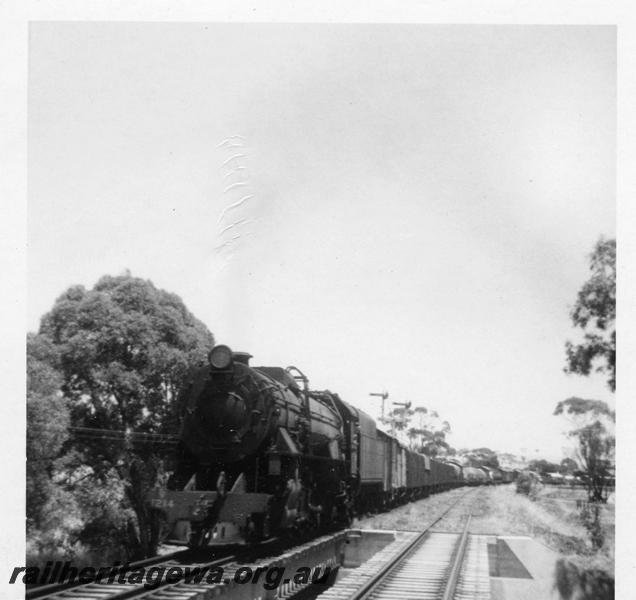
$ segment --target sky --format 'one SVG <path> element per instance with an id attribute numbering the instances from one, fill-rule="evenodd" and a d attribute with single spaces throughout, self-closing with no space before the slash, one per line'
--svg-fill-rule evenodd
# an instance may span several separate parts
<path id="1" fill-rule="evenodd" d="M 589 255 L 600 236 L 616 236 L 616 29 L 608 26 L 502 26 L 101 23 L 31 23 L 28 92 L 28 329 L 37 330 L 39 319 L 70 284 L 91 287 L 103 275 L 126 271 L 180 295 L 189 309 L 209 327 L 218 342 L 253 354 L 252 365 L 298 366 L 316 389 L 328 389 L 377 418 L 380 403 L 368 393 L 388 390 L 390 399 L 434 409 L 452 425 L 451 445 L 558 459 L 568 443 L 562 434 L 569 424 L 551 415 L 557 402 L 573 395 L 615 402 L 603 378 L 565 375 L 565 341 L 581 338 L 568 317 L 578 290 L 589 275 Z"/>

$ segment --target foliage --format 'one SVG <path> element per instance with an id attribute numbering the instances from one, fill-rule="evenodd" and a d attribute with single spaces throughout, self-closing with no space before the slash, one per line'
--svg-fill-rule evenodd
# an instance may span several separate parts
<path id="1" fill-rule="evenodd" d="M 410 408 L 410 403 L 406 403 L 401 406 L 397 406 L 391 410 L 389 412 L 386 417 L 380 419 L 381 422 L 389 427 L 390 433 L 393 435 L 397 435 L 402 432 L 406 431 L 415 411 Z"/>
<path id="2" fill-rule="evenodd" d="M 589 569 L 581 568 L 571 561 L 559 557 L 555 566 L 555 588 L 562 600 L 613 600 L 615 596 L 615 582 L 613 577 L 605 571 L 600 569 Z"/>
<path id="3" fill-rule="evenodd" d="M 381 422 L 389 427 L 391 434 L 399 437 L 405 433 L 408 445 L 412 449 L 432 457 L 439 456 L 445 456 L 455 452 L 446 441 L 446 437 L 451 431 L 449 423 L 442 420 L 436 411 L 419 406 L 412 409 L 410 402 L 391 410 Z M 415 418 L 415 425 L 410 425 Z"/>
<path id="4" fill-rule="evenodd" d="M 585 331 L 583 343 L 575 345 L 568 341 L 566 345 L 567 359 L 566 372 L 589 376 L 595 366 L 595 371 L 606 373 L 608 385 L 615 392 L 616 378 L 616 332 L 615 328 L 616 306 L 616 241 L 600 238 L 590 258 L 590 267 L 592 275 L 579 291 L 576 303 L 571 312 L 572 323 Z M 606 487 L 614 459 L 615 441 L 615 413 L 602 401 L 572 397 L 557 404 L 554 414 L 569 416 L 575 428 L 568 435 L 578 441 L 578 458 L 584 471 L 590 501 L 604 502 L 607 497 Z"/>
<path id="5" fill-rule="evenodd" d="M 574 429 L 567 434 L 578 441 L 578 457 L 585 474 L 589 500 L 593 502 L 605 502 L 607 498 L 607 485 L 611 472 L 614 459 L 615 445 L 615 412 L 603 402 L 572 397 L 558 403 L 554 411 L 554 415 L 568 415 L 574 424 Z"/>
<path id="6" fill-rule="evenodd" d="M 540 482 L 537 476 L 533 473 L 529 471 L 523 471 L 517 476 L 516 483 L 516 492 L 527 496 L 534 500 L 537 496 L 540 489 Z"/>
<path id="7" fill-rule="evenodd" d="M 616 332 L 615 328 L 616 306 L 616 241 L 601 238 L 597 243 L 590 257 L 590 268 L 592 275 L 579 291 L 576 302 L 570 314 L 573 324 L 584 331 L 584 339 L 582 343 L 574 344 L 569 340 L 566 344 L 567 364 L 564 371 L 588 376 L 594 368 L 598 372 L 606 373 L 608 386 L 614 392 L 616 383 Z"/>
<path id="8" fill-rule="evenodd" d="M 585 527 L 588 532 L 592 546 L 596 550 L 602 548 L 605 540 L 600 514 L 600 504 L 592 504 L 590 505 L 584 505 L 581 514 L 581 518 Z"/>
<path id="9" fill-rule="evenodd" d="M 574 474 L 574 472 L 578 470 L 578 465 L 574 459 L 566 457 L 560 463 L 559 468 L 559 472 L 565 475 L 570 475 Z"/>
<path id="10" fill-rule="evenodd" d="M 497 455 L 494 451 L 485 447 L 464 451 L 464 460 L 469 466 L 476 467 L 482 467 L 480 466 L 495 468 L 499 468 L 499 463 Z"/>
<path id="11" fill-rule="evenodd" d="M 73 453 L 68 454 L 63 465 L 64 483 L 85 508 L 83 516 L 84 526 L 77 540 L 94 548 L 119 546 L 136 549 L 130 559 L 152 554 L 158 541 L 157 530 L 144 500 L 161 470 L 161 453 L 159 447 L 134 445 L 122 434 L 122 440 L 106 438 L 107 432 L 177 433 L 178 426 L 177 393 L 193 365 L 202 363 L 213 344 L 213 335 L 186 308 L 178 296 L 158 289 L 150 282 L 126 274 L 118 277 L 104 276 L 91 291 L 81 286 L 72 287 L 59 297 L 51 311 L 43 317 L 36 340 L 39 348 L 50 349 L 61 376 L 61 389 L 68 405 L 70 424 L 74 427 L 98 429 L 103 435 L 83 437 L 76 431 L 73 440 Z M 32 417 L 34 423 L 39 419 L 35 411 Z"/>
<path id="12" fill-rule="evenodd" d="M 444 456 L 450 454 L 451 448 L 447 442 L 446 437 L 451 431 L 449 423 L 441 419 L 436 411 L 430 411 L 424 407 L 415 407 L 414 412 L 417 417 L 417 425 L 408 429 L 408 436 L 411 443 L 411 448 L 433 457 L 440 456 Z"/>
<path id="13" fill-rule="evenodd" d="M 101 478 L 89 476 L 77 482 L 74 487 L 74 496 L 77 503 L 82 507 L 83 525 L 76 537 L 77 542 L 90 550 L 92 554 L 101 558 L 103 562 L 111 563 L 122 558 L 129 560 L 140 554 L 139 544 L 130 545 L 138 537 L 134 534 L 135 526 L 135 512 L 126 505 L 125 484 L 118 475 L 117 471 L 113 469 Z"/>
<path id="14" fill-rule="evenodd" d="M 56 460 L 60 454 L 62 447 L 68 438 L 69 412 L 66 400 L 61 395 L 62 376 L 57 369 L 59 358 L 53 345 L 46 340 L 30 334 L 27 339 L 27 379 L 26 502 L 27 529 L 31 530 L 41 527 L 47 519 L 51 506 L 60 495 L 52 479 Z"/>
<path id="15" fill-rule="evenodd" d="M 73 400 L 73 424 L 122 430 L 128 427 L 136 431 L 162 432 L 174 425 L 176 410 L 174 398 L 191 365 L 202 362 L 214 341 L 206 327 L 189 313 L 178 296 L 156 289 L 151 282 L 128 276 L 105 277 L 89 292 L 81 286 L 72 287 L 56 301 L 52 311 L 42 318 L 40 333 L 59 347 L 66 395 Z"/>
<path id="16" fill-rule="evenodd" d="M 28 541 L 27 546 L 27 565 L 42 564 L 48 560 L 76 559 L 78 553 L 77 532 L 81 529 L 83 522 L 81 517 L 82 507 L 76 500 L 71 490 L 60 478 L 60 472 L 64 470 L 69 434 L 70 412 L 67 399 L 63 397 L 61 390 L 63 379 L 60 369 L 60 357 L 56 347 L 45 337 L 29 333 L 27 340 L 27 397 L 26 474 L 26 508 Z"/>

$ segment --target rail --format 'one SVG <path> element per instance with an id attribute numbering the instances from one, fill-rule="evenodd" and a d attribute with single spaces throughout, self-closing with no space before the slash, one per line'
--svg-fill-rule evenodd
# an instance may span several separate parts
<path id="1" fill-rule="evenodd" d="M 148 591 L 144 584 L 120 583 L 102 583 L 98 581 L 88 583 L 82 582 L 51 584 L 29 589 L 25 594 L 25 600 L 50 600 L 80 598 L 103 598 L 107 600 L 124 600 L 138 596 Z M 123 573 L 129 573 L 141 568 L 154 567 L 159 568 L 163 567 L 168 568 L 186 563 L 178 562 L 188 557 L 191 551 L 185 550 L 176 552 L 139 561 L 121 566 L 113 566 L 109 576 L 114 578 Z M 202 569 L 224 565 L 234 560 L 236 556 L 227 556 L 213 561 L 197 561 L 196 566 Z M 153 589 L 163 589 L 173 586 L 181 582 L 163 580 Z M 192 564 L 189 560 L 187 564 Z"/>
<path id="2" fill-rule="evenodd" d="M 374 595 L 378 588 L 398 570 L 402 564 L 424 544 L 431 533 L 432 528 L 448 514 L 458 503 L 472 492 L 472 490 L 461 496 L 447 508 L 431 523 L 405 548 L 401 551 L 372 577 L 349 597 L 348 600 L 365 600 Z M 463 543 L 462 558 L 465 548 L 465 540 L 462 535 Z M 455 553 L 456 560 L 460 554 L 459 547 Z M 467 526 L 465 530 L 467 536 Z"/>
<path id="3" fill-rule="evenodd" d="M 257 560 L 251 552 L 246 564 L 242 561 L 249 555 L 241 557 L 237 555 L 225 556 L 215 560 L 184 550 L 111 569 L 113 578 L 123 572 L 131 572 L 138 568 L 151 566 L 161 568 L 167 573 L 171 567 L 177 566 L 186 571 L 197 569 L 201 571 L 215 567 L 223 567 L 226 577 L 222 583 L 216 584 L 203 583 L 195 585 L 186 578 L 178 580 L 163 578 L 150 589 L 143 583 L 118 581 L 47 585 L 27 590 L 26 600 L 84 600 L 88 598 L 106 600 L 127 600 L 138 597 L 151 598 L 185 597 L 184 594 L 199 591 L 236 599 L 259 597 L 275 597 L 276 591 L 268 591 L 264 596 L 261 581 L 254 580 L 251 585 L 235 585 L 235 572 L 251 562 L 265 568 L 282 567 L 293 570 L 300 565 L 321 566 L 323 573 L 326 567 L 336 568 L 341 555 L 346 534 L 343 530 L 339 534 L 316 539 L 273 556 L 271 548 L 263 550 L 269 558 Z M 446 566 L 438 578 L 443 578 L 450 572 L 456 580 L 466 544 L 467 528 L 461 542 L 456 545 L 457 534 L 451 535 L 431 531 L 459 502 L 475 491 L 471 489 L 460 496 L 434 519 L 425 529 L 394 558 L 375 573 L 369 581 L 351 597 L 357 599 L 368 598 L 386 578 L 415 552 L 421 549 L 429 536 L 444 539 L 446 561 L 450 564 L 454 558 L 456 565 L 449 570 Z M 286 579 L 278 591 L 279 597 L 288 597 L 300 591 L 305 585 L 298 586 Z M 429 552 L 436 542 L 426 546 Z"/>
<path id="4" fill-rule="evenodd" d="M 442 600 L 453 600 L 465 554 L 468 539 L 470 523 L 472 518 L 469 514 L 460 539 L 459 541 L 456 552 L 442 598 Z"/>

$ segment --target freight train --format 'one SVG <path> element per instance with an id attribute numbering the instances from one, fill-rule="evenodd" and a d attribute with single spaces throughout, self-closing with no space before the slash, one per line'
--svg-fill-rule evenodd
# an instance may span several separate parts
<path id="1" fill-rule="evenodd" d="M 353 516 L 386 508 L 465 484 L 462 465 L 437 460 L 408 449 L 395 438 L 380 430 L 370 416 L 344 401 L 335 392 L 310 390 L 307 377 L 296 367 L 251 367 L 248 353 L 233 352 L 226 345 L 217 345 L 209 353 L 207 365 L 194 372 L 181 396 L 183 415 L 175 469 L 165 487 L 154 491 L 149 498 L 151 506 L 162 513 L 173 541 L 196 547 L 256 542 L 272 538 L 348 526 Z"/>

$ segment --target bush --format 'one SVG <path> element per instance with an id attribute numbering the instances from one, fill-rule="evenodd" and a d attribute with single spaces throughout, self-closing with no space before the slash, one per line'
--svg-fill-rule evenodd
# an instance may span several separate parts
<path id="1" fill-rule="evenodd" d="M 591 505 L 585 504 L 581 512 L 581 519 L 588 532 L 592 546 L 596 550 L 602 548 L 605 540 L 605 536 L 603 530 L 600 517 L 600 508 L 598 504 Z"/>
<path id="2" fill-rule="evenodd" d="M 615 583 L 613 577 L 604 570 L 593 568 L 585 568 L 563 559 L 559 559 L 556 564 L 555 575 L 555 588 L 558 592 L 561 599 L 566 600 L 613 600 Z"/>
<path id="3" fill-rule="evenodd" d="M 533 472 L 524 471 L 519 474 L 516 483 L 516 492 L 525 495 L 534 500 L 537 496 L 541 485 L 538 477 Z"/>

